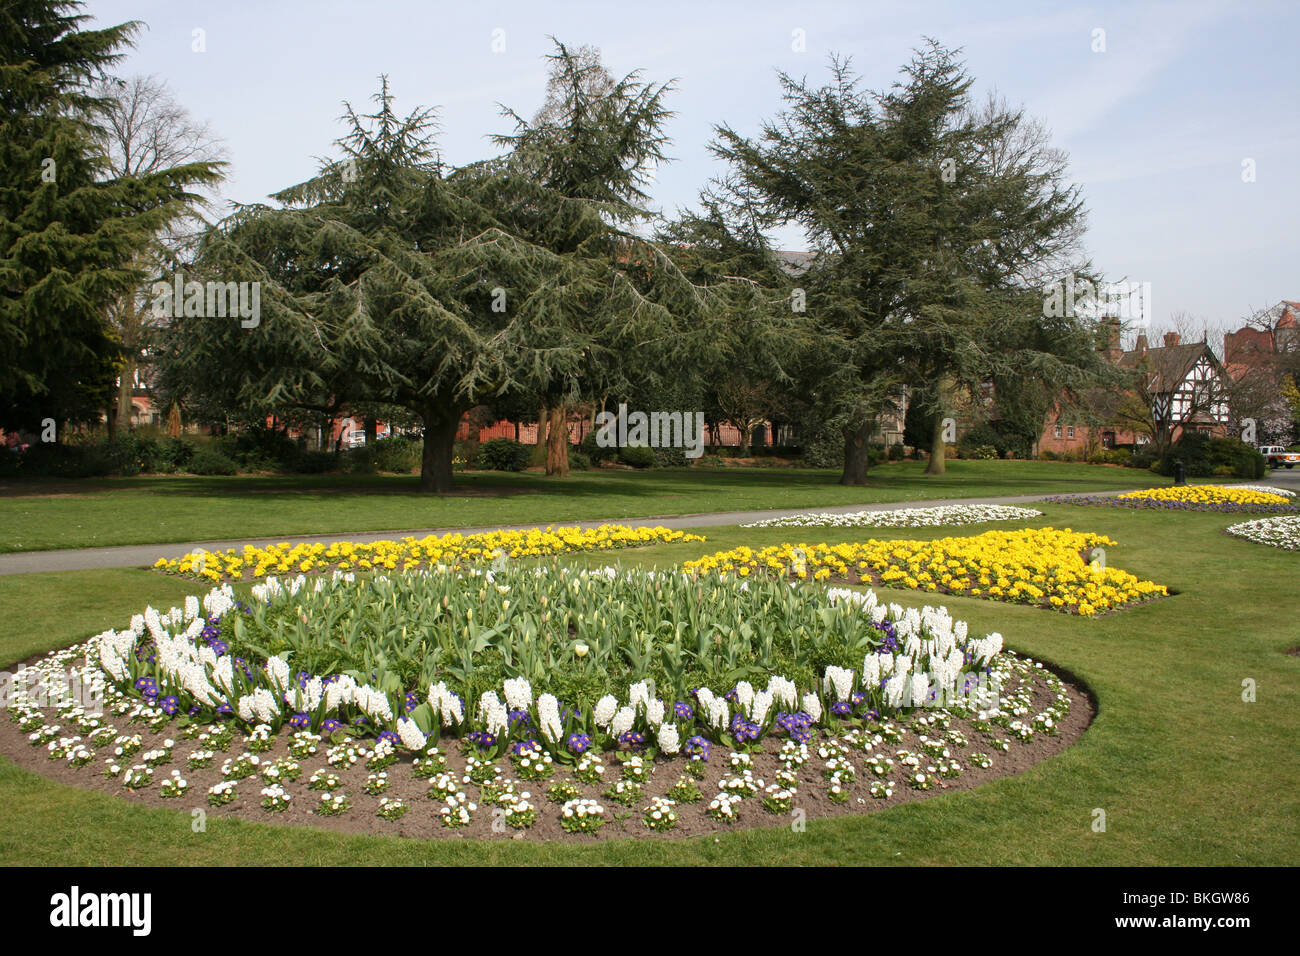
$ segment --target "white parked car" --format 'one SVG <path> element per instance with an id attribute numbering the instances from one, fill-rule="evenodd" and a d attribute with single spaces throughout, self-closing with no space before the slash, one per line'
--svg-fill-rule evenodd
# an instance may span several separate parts
<path id="1" fill-rule="evenodd" d="M 1285 467 L 1289 469 L 1300 463 L 1300 452 L 1292 452 L 1281 446 L 1258 446 L 1257 450 L 1265 457 L 1269 468 Z"/>

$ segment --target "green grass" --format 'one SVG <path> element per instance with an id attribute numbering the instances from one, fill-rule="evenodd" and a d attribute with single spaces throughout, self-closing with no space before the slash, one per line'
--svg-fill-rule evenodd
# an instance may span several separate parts
<path id="1" fill-rule="evenodd" d="M 1178 595 L 1115 615 L 1087 620 L 1042 610 L 965 598 L 941 598 L 977 632 L 1001 631 L 1014 649 L 1053 661 L 1084 680 L 1100 701 L 1098 718 L 1079 743 L 1021 776 L 881 812 L 810 822 L 804 834 L 783 828 L 737 831 L 690 841 L 636 841 L 570 845 L 361 837 L 212 817 L 204 834 L 191 833 L 189 813 L 144 809 L 109 796 L 59 785 L 0 761 L 0 864 L 346 865 L 379 863 L 436 866 L 463 864 L 787 864 L 1294 865 L 1300 861 L 1300 764 L 1294 757 L 1300 710 L 1300 659 L 1282 653 L 1299 642 L 1292 601 L 1300 556 L 1223 536 L 1230 516 L 1047 506 L 1037 524 L 1097 531 L 1120 542 L 1107 555 L 1110 564 L 1169 585 Z M 0 662 L 72 642 L 125 619 L 149 602 L 166 607 L 198 585 L 137 570 L 0 577 Z M 963 529 L 847 530 L 709 528 L 707 545 L 674 545 L 618 554 L 625 564 L 662 564 L 736 544 L 904 536 L 925 538 L 1013 525 L 1004 523 Z M 914 605 L 927 602 L 915 591 L 887 590 L 888 599 Z M 1107 811 L 1108 832 L 1091 832 L 1094 807 Z M 1257 681 L 1258 702 L 1242 702 L 1242 680 Z"/>
<path id="2" fill-rule="evenodd" d="M 923 462 L 890 463 L 871 470 L 867 487 L 844 487 L 837 483 L 838 473 L 803 469 L 701 469 L 575 472 L 569 479 L 552 479 L 536 473 L 459 475 L 457 492 L 444 496 L 418 494 L 414 476 L 246 476 L 209 478 L 170 476 L 108 480 L 8 482 L 0 491 L 0 552 L 327 533 L 514 524 L 600 518 L 616 519 L 774 508 L 794 508 L 944 498 L 1109 490 L 1145 486 L 1153 481 L 1149 473 L 1113 467 L 1047 462 L 951 461 L 947 476 L 925 477 Z"/>

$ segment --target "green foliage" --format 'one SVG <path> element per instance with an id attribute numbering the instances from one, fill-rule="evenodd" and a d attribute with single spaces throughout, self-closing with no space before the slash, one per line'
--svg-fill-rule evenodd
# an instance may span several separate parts
<path id="1" fill-rule="evenodd" d="M 289 464 L 292 471 L 298 474 L 320 474 L 336 470 L 339 465 L 339 457 L 331 452 L 317 451 L 305 451 L 296 455 Z"/>
<path id="2" fill-rule="evenodd" d="M 198 475 L 234 475 L 238 470 L 237 463 L 217 449 L 200 449 L 194 453 L 187 467 L 190 473 Z"/>
<path id="3" fill-rule="evenodd" d="M 166 336 L 156 355 L 176 393 L 218 395 L 224 404 L 265 412 L 280 407 L 320 410 L 338 402 L 381 402 L 409 408 L 424 425 L 421 490 L 449 490 L 456 428 L 465 409 L 515 393 L 538 396 L 553 406 L 591 389 L 609 390 L 661 367 L 679 368 L 692 349 L 709 340 L 709 292 L 691 284 L 662 252 L 626 228 L 647 215 L 640 206 L 647 165 L 662 159 L 665 88 L 644 84 L 633 75 L 595 93 L 586 79 L 590 69 L 560 46 L 552 59 L 556 107 L 533 124 L 509 112 L 516 131 L 497 140 L 510 151 L 501 158 L 452 169 L 442 161 L 433 141 L 434 111 L 419 108 L 402 119 L 384 78 L 373 114 L 345 113 L 349 129 L 338 142 L 344 158 L 324 164 L 316 178 L 276 194 L 280 207 L 245 206 L 206 235 L 195 267 L 202 273 L 261 282 L 262 322 L 252 331 L 227 320 L 195 319 Z M 649 356 L 645 344 L 668 342 Z"/>
<path id="4" fill-rule="evenodd" d="M 110 177 L 106 158 L 95 143 L 94 130 L 106 105 L 89 92 L 93 81 L 119 59 L 141 24 L 135 21 L 96 30 L 81 29 L 90 16 L 81 12 L 82 4 L 60 0 L 29 0 L 5 5 L 0 15 L 0 270 L 0 369 L 0 425 L 31 427 L 47 416 L 58 421 L 89 420 L 109 402 L 121 357 L 120 344 L 106 322 L 106 309 L 120 296 L 132 294 L 143 277 L 132 262 L 160 230 L 184 215 L 194 197 L 188 188 L 217 181 L 220 164 L 196 163 L 133 176 Z"/>
<path id="5" fill-rule="evenodd" d="M 624 464 L 639 469 L 651 468 L 657 464 L 655 450 L 649 447 L 630 445 L 619 449 L 618 460 Z"/>
<path id="6" fill-rule="evenodd" d="M 935 398 L 925 403 L 930 416 L 938 415 L 940 387 L 973 393 L 984 382 L 1006 380 L 1028 374 L 1050 394 L 1095 383 L 1105 363 L 1096 355 L 1093 323 L 1082 318 L 1047 319 L 1036 284 L 1076 258 L 1083 208 L 1078 188 L 1067 184 L 1065 156 L 1045 143 L 1045 134 L 1019 111 L 971 102 L 972 81 L 952 51 L 930 42 L 903 68 L 901 80 L 885 92 L 869 93 L 845 60 L 832 61 L 830 81 L 821 86 L 780 74 L 785 110 L 753 139 L 723 125 L 713 150 L 732 167 L 729 183 L 736 202 L 752 205 L 766 223 L 797 224 L 810 237 L 816 257 L 797 283 L 806 291 L 812 346 L 807 358 L 809 397 L 827 418 L 843 415 L 857 436 L 846 450 L 845 482 L 861 484 L 866 478 L 858 450 L 869 435 L 873 417 L 903 384 Z M 906 442 L 919 448 L 931 445 L 913 430 Z"/>
<path id="7" fill-rule="evenodd" d="M 812 468 L 834 468 L 842 466 L 844 459 L 844 437 L 842 431 L 831 426 L 820 431 L 805 445 L 802 455 L 803 462 Z"/>
<path id="8" fill-rule="evenodd" d="M 577 447 L 578 451 L 596 465 L 616 457 L 619 449 L 615 447 L 601 446 L 597 441 L 597 429 L 591 429 Z"/>
<path id="9" fill-rule="evenodd" d="M 477 453 L 476 467 L 487 470 L 517 472 L 522 471 L 528 466 L 533 447 L 527 446 L 508 438 L 497 438 L 481 444 Z"/>
<path id="10" fill-rule="evenodd" d="M 378 439 L 374 443 L 351 449 L 345 453 L 349 463 L 349 470 L 361 473 L 371 473 L 380 472 L 398 474 L 408 474 L 420 466 L 421 454 L 420 445 L 401 435 Z M 453 454 L 465 457 L 463 443 L 458 450 L 454 449 Z"/>
<path id="11" fill-rule="evenodd" d="M 534 694 L 553 693 L 568 706 L 588 709 L 605 693 L 624 695 L 629 684 L 649 679 L 664 700 L 688 700 L 691 688 L 702 683 L 721 691 L 739 680 L 764 681 L 773 672 L 810 686 L 828 665 L 855 666 L 884 636 L 850 601 L 827 606 L 822 587 L 758 576 L 744 592 L 723 579 L 626 572 L 609 577 L 552 566 L 512 566 L 494 573 L 494 583 L 510 589 L 483 588 L 453 572 L 359 580 L 254 605 L 248 615 L 229 615 L 222 627 L 233 654 L 260 662 L 270 655 L 287 653 L 295 668 L 324 676 L 345 673 L 360 675 L 392 698 L 394 714 L 405 691 L 442 681 L 470 702 L 514 676 L 529 680 Z"/>
<path id="12" fill-rule="evenodd" d="M 299 449 L 296 443 L 282 431 L 259 423 L 235 433 L 224 436 L 216 442 L 216 451 L 228 458 L 242 470 L 251 471 L 268 471 L 291 470 L 294 462 L 299 456 Z"/>
<path id="13" fill-rule="evenodd" d="M 1187 477 L 1227 477 L 1217 469 L 1228 469 L 1228 474 L 1239 478 L 1255 480 L 1263 477 L 1267 469 L 1266 459 L 1254 448 L 1235 438 L 1219 438 L 1191 432 L 1182 435 L 1154 467 L 1158 474 L 1169 476 L 1174 475 L 1174 461 L 1182 460 Z"/>
<path id="14" fill-rule="evenodd" d="M 1033 439 L 1027 441 L 1024 436 L 1011 431 L 1003 421 L 981 423 L 973 426 L 962 435 L 957 444 L 958 453 L 962 458 L 987 457 L 976 453 L 981 447 L 990 446 L 995 450 L 992 457 L 1003 458 L 1009 454 L 1014 458 L 1029 458 Z"/>
<path id="15" fill-rule="evenodd" d="M 81 443 L 35 443 L 18 459 L 15 473 L 21 476 L 69 478 L 97 477 L 110 474 L 114 468 L 114 462 L 104 451 L 103 446 L 97 442 Z"/>

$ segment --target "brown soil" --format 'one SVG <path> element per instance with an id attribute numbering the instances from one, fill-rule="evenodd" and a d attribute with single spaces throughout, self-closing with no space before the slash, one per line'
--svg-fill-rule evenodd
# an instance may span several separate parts
<path id="1" fill-rule="evenodd" d="M 707 803 L 718 791 L 717 782 L 729 770 L 727 749 L 714 746 L 705 777 L 696 783 L 705 799 L 694 804 L 678 804 L 678 828 L 657 834 L 644 827 L 642 813 L 652 797 L 666 794 L 686 769 L 683 758 L 657 761 L 637 803 L 628 808 L 600 795 L 602 790 L 620 777 L 616 755 L 605 754 L 605 785 L 576 784 L 584 797 L 595 798 L 605 809 L 605 825 L 594 835 L 566 833 L 559 824 L 559 805 L 546 798 L 547 787 L 560 780 L 573 780 L 567 769 L 559 766 L 550 780 L 518 783 L 517 789 L 529 791 L 539 819 L 530 830 L 493 832 L 492 808 L 479 801 L 477 784 L 463 785 L 470 800 L 479 804 L 471 824 L 461 829 L 444 829 L 436 815 L 437 804 L 426 796 L 430 782 L 414 777 L 408 757 L 388 768 L 390 786 L 385 795 L 405 799 L 410 809 L 400 820 L 390 822 L 375 816 L 379 798 L 361 790 L 368 773 L 362 762 L 348 769 L 330 768 L 344 781 L 340 791 L 349 794 L 353 808 L 338 817 L 320 817 L 311 812 L 320 795 L 306 786 L 313 771 L 328 767 L 324 745 L 315 756 L 300 761 L 302 777 L 284 787 L 293 796 L 290 808 L 275 814 L 260 807 L 262 782 L 256 775 L 237 783 L 237 800 L 222 808 L 207 805 L 207 789 L 221 780 L 220 763 L 245 749 L 238 733 L 227 752 L 217 752 L 208 769 L 187 770 L 186 756 L 199 745 L 181 737 L 174 723 L 159 734 L 109 714 L 106 721 L 122 733 L 139 733 L 146 752 L 168 737 L 175 739 L 174 762 L 157 767 L 151 788 L 132 792 L 103 775 L 104 752 L 80 769 L 49 759 L 44 746 L 32 746 L 15 723 L 0 719 L 0 752 L 17 765 L 59 783 L 104 792 L 141 805 L 188 813 L 199 807 L 212 816 L 234 816 L 272 823 L 316 827 L 350 833 L 377 833 L 420 839 L 556 840 L 583 841 L 634 838 L 674 839 L 755 827 L 790 826 L 791 816 L 768 813 L 761 805 L 761 793 L 744 798 L 734 824 L 717 823 L 705 814 Z M 1071 709 L 1055 736 L 1037 734 L 1026 744 L 1013 739 L 1008 753 L 993 748 L 987 736 L 973 729 L 968 720 L 952 719 L 949 728 L 966 734 L 968 748 L 948 747 L 964 768 L 960 777 L 938 781 L 931 791 L 913 791 L 903 780 L 903 768 L 895 767 L 890 775 L 898 784 L 890 799 L 873 799 L 867 789 L 872 778 L 863 762 L 869 754 L 853 748 L 848 756 L 859 774 L 846 804 L 831 803 L 815 750 L 797 772 L 800 782 L 794 804 L 810 819 L 879 811 L 898 805 L 968 790 L 992 780 L 1015 775 L 1067 748 L 1081 737 L 1095 715 L 1095 704 L 1086 691 L 1066 680 Z M 768 738 L 767 752 L 753 755 L 753 776 L 773 783 L 780 738 Z M 894 721 L 904 734 L 898 744 L 884 743 L 873 752 L 892 757 L 897 749 L 920 750 L 910 719 Z M 184 796 L 167 800 L 159 795 L 158 785 L 177 768 L 190 785 Z M 465 761 L 452 740 L 441 745 L 458 780 Z M 261 759 L 265 762 L 287 754 L 287 727 Z M 1053 698 L 1041 681 L 1035 685 L 1034 712 L 1050 707 Z M 975 751 L 990 754 L 994 765 L 986 770 L 972 767 L 966 758 Z M 516 778 L 509 760 L 497 760 L 506 779 Z M 1002 728 L 994 726 L 994 736 L 1008 736 Z"/>

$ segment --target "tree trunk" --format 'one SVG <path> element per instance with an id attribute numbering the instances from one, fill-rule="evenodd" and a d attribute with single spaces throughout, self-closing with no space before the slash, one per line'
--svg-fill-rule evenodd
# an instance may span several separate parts
<path id="1" fill-rule="evenodd" d="M 742 458 L 746 458 L 750 456 L 750 448 L 753 431 L 753 425 L 745 425 L 741 430 L 741 444 L 738 457 Z"/>
<path id="2" fill-rule="evenodd" d="M 444 493 L 451 491 L 453 486 L 452 458 L 456 433 L 460 418 L 459 409 L 439 406 L 426 406 L 420 413 L 424 426 L 424 436 L 419 490 L 423 492 Z"/>
<path id="3" fill-rule="evenodd" d="M 364 419 L 365 441 L 367 447 L 373 447 L 377 439 L 377 419 L 373 416 L 368 416 Z"/>
<path id="4" fill-rule="evenodd" d="M 127 357 L 120 375 L 117 398 L 117 411 L 115 425 L 130 429 L 133 406 L 132 399 L 135 363 L 132 358 Z"/>
<path id="5" fill-rule="evenodd" d="M 858 486 L 867 484 L 869 461 L 869 448 L 872 425 L 869 421 L 857 427 L 847 426 L 843 429 L 845 441 L 845 462 L 840 484 L 848 486 Z"/>
<path id="6" fill-rule="evenodd" d="M 546 475 L 568 478 L 569 472 L 568 447 L 567 408 L 564 404 L 559 404 L 549 409 L 546 462 Z"/>
<path id="7" fill-rule="evenodd" d="M 944 417 L 938 416 L 932 428 L 930 459 L 924 473 L 928 475 L 946 475 L 946 443 L 944 439 Z"/>
<path id="8" fill-rule="evenodd" d="M 535 444 L 539 446 L 545 444 L 547 440 L 548 409 L 546 405 L 542 404 L 539 409 L 537 429 Z"/>

